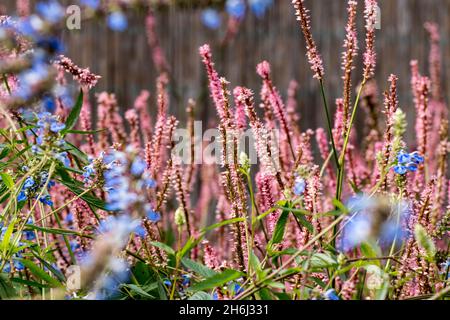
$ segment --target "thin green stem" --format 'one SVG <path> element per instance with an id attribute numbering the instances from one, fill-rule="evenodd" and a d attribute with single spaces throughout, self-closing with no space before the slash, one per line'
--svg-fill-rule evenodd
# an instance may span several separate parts
<path id="1" fill-rule="evenodd" d="M 331 115 L 328 104 L 325 92 L 323 80 L 319 80 L 321 91 L 327 120 L 327 126 L 328 132 L 332 147 L 333 154 L 336 166 L 339 172 L 340 165 L 339 167 L 339 162 L 338 155 L 333 135 L 332 130 L 332 126 Z"/>

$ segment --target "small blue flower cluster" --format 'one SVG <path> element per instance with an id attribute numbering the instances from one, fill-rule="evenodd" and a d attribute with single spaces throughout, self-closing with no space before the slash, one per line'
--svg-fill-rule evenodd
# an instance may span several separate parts
<path id="1" fill-rule="evenodd" d="M 124 12 L 119 10 L 115 5 L 112 10 L 107 17 L 106 21 L 108 26 L 111 30 L 121 32 L 125 31 L 128 27 L 128 20 Z M 81 5 L 86 7 L 91 10 L 97 10 L 100 8 L 101 0 L 80 0 Z"/>
<path id="2" fill-rule="evenodd" d="M 381 221 L 381 225 L 375 227 L 375 223 L 380 223 L 378 218 L 375 216 L 380 205 L 380 199 L 376 199 L 363 195 L 359 195 L 349 200 L 347 206 L 351 214 L 348 220 L 346 220 L 343 232 L 343 236 L 341 240 L 340 249 L 344 251 L 350 250 L 375 237 L 379 241 L 380 245 L 391 245 L 395 239 L 398 244 L 402 242 L 406 236 L 406 231 L 403 223 L 407 220 L 410 213 L 410 207 L 405 202 L 390 205 L 391 216 L 384 221 Z M 373 234 L 375 229 L 378 230 L 378 234 Z"/>
<path id="3" fill-rule="evenodd" d="M 273 0 L 249 0 L 249 4 L 252 11 L 255 15 L 259 18 L 263 17 L 267 11 L 273 4 Z"/>
<path id="4" fill-rule="evenodd" d="M 149 204 L 145 196 L 147 188 L 156 188 L 156 182 L 151 178 L 146 171 L 146 163 L 139 155 L 129 156 L 134 154 L 133 148 L 128 148 L 126 152 L 114 151 L 106 155 L 103 160 L 106 164 L 107 169 L 104 173 L 105 185 L 105 190 L 107 193 L 107 209 L 111 211 L 119 211 L 123 213 L 130 213 L 136 209 L 145 210 L 147 217 L 152 221 L 157 222 L 160 218 L 159 214 L 155 213 Z"/>
<path id="5" fill-rule="evenodd" d="M 23 250 L 20 250 L 12 255 L 11 259 L 12 263 L 9 261 L 4 264 L 3 272 L 10 273 L 14 271 L 21 271 L 25 268 L 23 264 L 20 260 L 23 258 L 22 254 Z M 24 230 L 22 233 L 23 238 L 27 241 L 33 241 L 35 238 L 35 232 L 31 230 Z M 5 233 L 8 227 L 4 227 L 0 222 L 0 241 L 2 241 Z M 27 225 L 33 225 L 33 221 L 31 218 L 27 221 Z M 19 241 L 19 247 L 24 247 L 25 243 Z"/>
<path id="6" fill-rule="evenodd" d="M 328 300 L 340 300 L 340 299 L 335 290 L 333 289 L 329 289 L 323 294 L 325 299 Z"/>
<path id="7" fill-rule="evenodd" d="M 424 163 L 424 159 L 418 152 L 414 152 L 409 154 L 404 151 L 400 151 L 397 156 L 397 165 L 393 168 L 396 174 L 402 175 L 406 174 L 409 170 L 409 172 L 415 172 L 418 170 L 418 166 Z"/>
<path id="8" fill-rule="evenodd" d="M 80 0 L 80 2 L 81 4 L 86 6 L 93 10 L 95 10 L 99 8 L 100 4 L 100 0 Z"/>
<path id="9" fill-rule="evenodd" d="M 17 76 L 19 85 L 12 94 L 12 97 L 18 99 L 25 101 L 29 101 L 35 96 L 41 97 L 43 95 L 47 98 L 42 100 L 44 107 L 51 107 L 47 110 L 51 112 L 55 105 L 54 100 L 50 95 L 44 95 L 52 90 L 54 74 L 52 62 L 57 56 L 63 53 L 64 49 L 62 43 L 56 34 L 56 26 L 63 21 L 66 12 L 61 4 L 55 0 L 37 2 L 36 13 L 26 17 L 11 19 L 10 23 L 5 24 L 0 27 L 0 31 L 5 30 L 11 31 L 15 34 L 26 37 L 34 49 L 25 53 L 22 58 L 28 60 L 27 63 L 19 63 L 19 65 L 26 65 L 27 67 L 20 67 Z M 63 98 L 69 94 L 64 90 L 58 90 L 54 95 Z"/>
<path id="10" fill-rule="evenodd" d="M 65 145 L 65 141 L 61 138 L 60 131 L 65 129 L 65 124 L 59 122 L 58 117 L 53 115 L 48 112 L 42 112 L 37 115 L 37 120 L 36 125 L 37 129 L 36 132 L 37 136 L 36 140 L 36 144 L 32 146 L 33 153 L 37 154 L 41 154 L 46 153 L 63 163 L 66 167 L 70 166 L 70 161 L 68 157 L 68 153 L 66 151 L 62 151 Z"/>
<path id="11" fill-rule="evenodd" d="M 306 183 L 304 179 L 300 177 L 297 177 L 295 180 L 294 186 L 293 190 L 295 195 L 298 196 L 302 195 L 305 191 L 306 187 Z"/>
<path id="12" fill-rule="evenodd" d="M 17 197 L 18 202 L 26 201 L 28 199 L 37 198 L 40 191 L 45 185 L 48 179 L 48 171 L 43 171 L 39 174 L 34 176 L 30 176 L 26 178 L 22 186 L 22 188 Z M 53 205 L 49 194 L 43 194 L 39 199 L 42 203 L 51 206 Z M 50 180 L 47 185 L 48 190 L 55 185 L 54 181 Z"/>
<path id="13" fill-rule="evenodd" d="M 101 280 L 100 286 L 96 289 L 93 297 L 92 298 L 96 300 L 103 300 L 112 299 L 116 296 L 119 291 L 121 284 L 125 283 L 129 280 L 130 276 L 130 268 L 127 262 L 123 259 L 117 258 L 113 258 L 108 264 L 108 269 L 109 271 Z"/>
<path id="14" fill-rule="evenodd" d="M 90 183 L 93 177 L 99 174 L 96 169 L 96 161 L 101 161 L 103 169 L 104 188 L 107 202 L 106 209 L 120 213 L 119 217 L 109 216 L 100 226 L 99 231 L 103 233 L 120 227 L 121 225 L 132 228 L 127 230 L 126 234 L 133 232 L 142 237 L 146 237 L 146 232 L 140 223 L 140 219 L 134 220 L 131 217 L 134 212 L 144 213 L 146 218 L 151 222 L 155 223 L 161 220 L 161 215 L 152 208 L 145 196 L 148 189 L 156 187 L 156 182 L 148 174 L 145 169 L 147 165 L 145 161 L 138 155 L 132 147 L 128 147 L 124 152 L 114 150 L 106 154 L 101 154 L 99 159 L 91 161 L 90 164 L 84 167 L 83 177 L 85 183 Z"/>
<path id="15" fill-rule="evenodd" d="M 114 31 L 118 31 L 121 32 L 126 30 L 128 26 L 128 22 L 127 18 L 123 12 L 119 11 L 114 11 L 108 16 L 107 21 L 109 28 Z"/>
<path id="16" fill-rule="evenodd" d="M 221 25 L 221 16 L 217 9 L 209 8 L 202 11 L 201 19 L 203 24 L 208 28 L 213 30 L 218 29 Z M 225 8 L 228 14 L 232 17 L 240 20 L 244 18 L 246 11 L 246 2 L 243 0 L 227 0 L 225 4 Z M 254 14 L 257 18 L 262 18 L 273 3 L 273 0 L 249 0 L 248 3 L 250 9 Z"/>

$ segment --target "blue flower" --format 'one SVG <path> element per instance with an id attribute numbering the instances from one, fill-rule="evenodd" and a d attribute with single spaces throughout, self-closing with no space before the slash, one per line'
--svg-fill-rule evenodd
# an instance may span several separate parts
<path id="1" fill-rule="evenodd" d="M 408 169 L 408 168 L 402 165 L 398 165 L 394 167 L 394 172 L 400 175 L 403 175 L 407 173 Z"/>
<path id="2" fill-rule="evenodd" d="M 250 7 L 253 13 L 259 18 L 261 18 L 266 12 L 273 3 L 273 0 L 249 0 Z"/>
<path id="3" fill-rule="evenodd" d="M 136 227 L 134 231 L 136 234 L 137 235 L 141 238 L 145 238 L 147 234 L 147 232 L 143 226 L 141 225 L 140 225 Z"/>
<path id="4" fill-rule="evenodd" d="M 35 57 L 37 61 L 44 62 L 48 62 L 52 56 L 63 53 L 64 51 L 64 46 L 63 44 L 58 38 L 54 37 L 40 37 L 36 42 L 36 46 L 42 50 L 36 52 L 36 56 Z"/>
<path id="5" fill-rule="evenodd" d="M 11 266 L 9 262 L 7 262 L 4 267 L 3 270 L 5 273 L 10 273 L 11 271 Z"/>
<path id="6" fill-rule="evenodd" d="M 401 223 L 396 223 L 398 222 L 393 220 L 395 219 L 390 219 L 384 223 L 381 228 L 381 232 L 380 237 L 381 243 L 387 245 L 391 244 L 394 240 L 398 243 L 397 244 L 402 242 L 406 235 L 405 231 L 402 227 Z"/>
<path id="7" fill-rule="evenodd" d="M 226 9 L 228 13 L 229 14 L 234 17 L 239 19 L 243 17 L 245 14 L 246 6 L 244 1 L 242 0 L 227 0 L 226 5 Z"/>
<path id="8" fill-rule="evenodd" d="M 30 188 L 34 186 L 35 182 L 33 178 L 33 177 L 29 176 L 31 177 L 27 177 L 24 183 L 23 188 L 26 189 Z"/>
<path id="9" fill-rule="evenodd" d="M 418 165 L 424 163 L 424 157 L 420 156 L 418 152 L 416 151 L 410 154 L 410 155 L 412 162 Z"/>
<path id="10" fill-rule="evenodd" d="M 183 274 L 182 277 L 183 280 L 182 283 L 183 286 L 188 286 L 190 283 L 191 276 L 187 274 Z"/>
<path id="11" fill-rule="evenodd" d="M 370 218 L 367 214 L 361 213 L 357 213 L 350 218 L 344 228 L 342 240 L 342 250 L 346 251 L 350 250 L 364 242 L 368 239 L 371 233 L 372 229 L 372 222 Z"/>
<path id="12" fill-rule="evenodd" d="M 210 29 L 214 29 L 214 30 L 219 28 L 221 24 L 221 19 L 220 15 L 217 10 L 213 9 L 207 9 L 202 11 L 201 18 L 202 22 L 206 27 Z"/>
<path id="13" fill-rule="evenodd" d="M 395 173 L 402 175 L 406 174 L 408 171 L 411 172 L 415 172 L 417 171 L 420 164 L 424 163 L 424 158 L 416 151 L 412 153 L 409 154 L 404 151 L 400 151 L 397 156 L 397 162 L 398 164 L 393 168 Z"/>
<path id="14" fill-rule="evenodd" d="M 56 0 L 52 0 L 52 1 L 43 2 L 39 2 L 36 6 L 36 11 L 46 20 L 51 23 L 56 23 L 60 21 L 65 15 L 65 13 L 63 7 Z"/>
<path id="15" fill-rule="evenodd" d="M 123 13 L 119 11 L 115 11 L 109 15 L 107 21 L 110 28 L 115 31 L 119 31 L 121 32 L 125 30 L 128 26 L 127 18 L 126 17 Z"/>
<path id="16" fill-rule="evenodd" d="M 397 156 L 398 163 L 401 164 L 405 164 L 410 162 L 411 160 L 411 156 L 407 153 L 403 151 L 400 151 Z"/>
<path id="17" fill-rule="evenodd" d="M 27 196 L 24 191 L 20 191 L 20 192 L 17 198 L 17 201 L 20 202 L 27 200 L 28 197 Z"/>
<path id="18" fill-rule="evenodd" d="M 166 285 L 167 287 L 171 287 L 172 285 L 171 281 L 167 279 L 166 278 L 163 282 L 165 286 Z"/>
<path id="19" fill-rule="evenodd" d="M 156 181 L 153 179 L 149 178 L 145 180 L 145 183 L 148 188 L 155 188 L 156 186 Z"/>
<path id="20" fill-rule="evenodd" d="M 340 300 L 340 299 L 337 294 L 335 290 L 334 289 L 331 289 L 327 290 L 324 294 L 325 299 L 328 300 Z"/>
<path id="21" fill-rule="evenodd" d="M 50 125 L 50 131 L 51 131 L 55 133 L 57 133 L 66 128 L 65 124 L 57 122 L 58 121 L 53 121 Z"/>
<path id="22" fill-rule="evenodd" d="M 148 210 L 147 214 L 147 218 L 152 222 L 156 223 L 160 221 L 161 220 L 161 216 L 160 213 L 156 212 L 152 210 Z"/>
<path id="23" fill-rule="evenodd" d="M 40 202 L 44 204 L 49 206 L 53 206 L 53 202 L 51 200 L 50 195 L 46 195 L 39 198 Z"/>
<path id="24" fill-rule="evenodd" d="M 131 166 L 131 174 L 137 177 L 139 177 L 143 174 L 145 169 L 146 169 L 146 162 L 142 159 L 140 157 L 136 157 L 133 162 Z"/>
<path id="25" fill-rule="evenodd" d="M 45 95 L 42 99 L 42 103 L 43 109 L 49 112 L 53 113 L 56 109 L 56 103 L 52 96 L 48 95 Z"/>
<path id="26" fill-rule="evenodd" d="M 81 0 L 80 3 L 89 7 L 94 10 L 98 8 L 100 4 L 100 0 Z"/>
<path id="27" fill-rule="evenodd" d="M 418 165 L 416 163 L 412 162 L 410 163 L 408 163 L 407 167 L 406 167 L 408 171 L 412 172 L 416 172 L 418 169 Z"/>
<path id="28" fill-rule="evenodd" d="M 73 223 L 74 219 L 73 214 L 72 212 L 69 212 L 65 218 L 64 221 L 68 224 L 69 224 Z"/>
<path id="29" fill-rule="evenodd" d="M 238 295 L 244 291 L 242 287 L 239 284 L 235 283 L 234 286 L 233 291 L 234 289 L 234 294 L 237 295 Z"/>
<path id="30" fill-rule="evenodd" d="M 296 196 L 300 196 L 301 195 L 305 192 L 306 184 L 305 180 L 303 178 L 297 177 L 295 181 L 294 188 L 294 193 Z"/>
<path id="31" fill-rule="evenodd" d="M 140 220 L 134 220 L 129 216 L 125 214 L 116 217 L 114 216 L 108 216 L 105 220 L 101 221 L 98 229 L 100 233 L 114 233 L 114 236 L 118 236 L 120 238 L 127 238 L 132 231 L 133 233 L 140 224 Z"/>
<path id="32" fill-rule="evenodd" d="M 76 252 L 78 248 L 79 250 L 80 246 L 80 245 L 78 241 L 76 240 L 72 240 L 71 242 L 70 240 L 70 244 L 71 250 L 72 252 Z"/>
<path id="33" fill-rule="evenodd" d="M 55 159 L 59 160 L 60 161 L 65 165 L 63 166 L 69 167 L 70 165 L 70 159 L 68 157 L 68 153 L 64 151 L 65 152 L 62 152 L 54 154 Z"/>

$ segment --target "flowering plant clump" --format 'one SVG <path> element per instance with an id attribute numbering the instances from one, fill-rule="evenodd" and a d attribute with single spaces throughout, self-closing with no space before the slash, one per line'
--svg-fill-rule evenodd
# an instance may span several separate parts
<path id="1" fill-rule="evenodd" d="M 399 107 L 399 78 L 393 74 L 388 77 L 383 105 L 378 102 L 374 77 L 377 64 L 376 46 L 377 0 L 348 1 L 342 60 L 342 97 L 337 97 L 334 115 L 326 94 L 326 69 L 313 34 L 313 23 L 305 0 L 292 0 L 292 20 L 296 19 L 306 44 L 307 59 L 327 116 L 322 127 L 313 130 L 300 128 L 297 96 L 298 84 L 292 80 L 285 100 L 273 80 L 277 72 L 266 60 L 254 67 L 260 79 L 259 101 L 251 89 L 241 86 L 232 87 L 215 66 L 213 46 L 202 45 L 198 52 L 207 76 L 209 94 L 217 114 L 214 121 L 216 144 L 207 147 L 197 163 L 198 140 L 194 132 L 196 116 L 203 107 L 191 98 L 186 106 L 186 129 L 170 112 L 171 69 L 156 34 L 158 7 L 172 4 L 162 1 L 158 6 L 145 1 L 121 1 L 80 0 L 87 19 L 103 18 L 113 32 L 128 32 L 129 9 L 145 9 L 147 38 L 157 74 L 154 104 L 144 89 L 131 107 L 122 115 L 115 94 L 94 91 L 101 77 L 71 61 L 59 36 L 67 12 L 57 0 L 41 0 L 33 11 L 28 1 L 18 1 L 18 13 L 0 17 L 0 286 L 0 299 L 80 299 L 261 300 L 446 299 L 450 296 L 449 275 L 450 180 L 448 174 L 448 111 L 441 85 L 440 35 L 438 25 L 431 23 L 424 25 L 431 38 L 430 76 L 421 75 L 417 61 L 411 62 L 411 85 L 416 113 L 414 126 L 416 140 L 406 145 L 407 116 Z M 226 38 L 237 33 L 240 22 L 250 13 L 261 19 L 276 2 L 267 0 L 229 0 L 221 2 L 230 20 Z M 219 29 L 222 14 L 206 0 L 200 19 L 210 29 Z M 358 2 L 364 3 L 365 45 L 358 44 Z M 356 114 L 367 112 L 364 136 L 359 137 L 354 129 Z M 247 150 L 240 141 L 249 135 L 252 149 Z M 363 65 L 361 74 L 356 73 L 358 61 Z"/>

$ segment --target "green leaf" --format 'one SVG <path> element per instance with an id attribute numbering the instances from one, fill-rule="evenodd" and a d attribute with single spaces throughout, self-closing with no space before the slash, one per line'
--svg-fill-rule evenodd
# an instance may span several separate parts
<path id="1" fill-rule="evenodd" d="M 72 143 L 65 141 L 66 149 L 64 150 L 68 152 L 72 155 L 80 160 L 84 163 L 88 163 L 88 159 L 87 155 L 74 145 Z"/>
<path id="2" fill-rule="evenodd" d="M 66 281 L 66 279 L 63 273 L 57 269 L 55 268 L 49 263 L 43 259 L 38 256 L 33 251 L 33 254 L 48 270 L 54 275 L 58 278 L 59 281 L 64 282 Z"/>
<path id="3" fill-rule="evenodd" d="M 208 278 L 213 276 L 217 274 L 217 272 L 207 267 L 206 266 L 195 261 L 187 258 L 183 258 L 181 261 L 184 267 L 205 278 Z"/>
<path id="4" fill-rule="evenodd" d="M 33 262 L 29 260 L 25 259 L 16 259 L 19 261 L 26 267 L 30 270 L 30 272 L 38 278 L 46 282 L 52 286 L 55 287 L 62 287 L 62 284 L 57 280 L 49 275 L 42 269 Z"/>
<path id="5" fill-rule="evenodd" d="M 350 213 L 349 212 L 349 211 L 345 205 L 340 201 L 336 199 L 333 199 L 332 201 L 333 205 L 337 208 L 344 214 Z"/>
<path id="6" fill-rule="evenodd" d="M 425 258 L 430 262 L 434 262 L 435 257 L 436 253 L 436 247 L 433 241 L 429 235 L 428 236 L 426 229 L 421 225 L 416 223 L 415 228 L 415 236 L 416 240 L 420 247 L 424 250 L 426 254 Z"/>
<path id="7" fill-rule="evenodd" d="M 272 297 L 272 292 L 270 290 L 266 288 L 262 288 L 258 293 L 261 299 L 261 300 L 265 301 L 269 301 L 274 300 L 273 295 Z"/>
<path id="8" fill-rule="evenodd" d="M 2 181 L 7 188 L 12 191 L 14 188 L 14 181 L 12 177 L 9 174 L 5 173 L 0 173 L 0 176 Z"/>
<path id="9" fill-rule="evenodd" d="M 305 227 L 309 232 L 313 233 L 314 231 L 313 225 L 305 218 L 304 214 L 299 213 L 297 212 L 293 212 L 294 215 L 299 223 Z"/>
<path id="10" fill-rule="evenodd" d="M 338 266 L 338 263 L 335 258 L 334 258 L 328 253 L 316 253 L 312 255 L 311 260 L 311 267 L 314 268 L 318 268 L 320 269 L 333 267 Z"/>
<path id="11" fill-rule="evenodd" d="M 6 146 L 2 146 L 2 148 L 0 154 L 0 160 L 4 159 L 9 153 L 11 151 L 10 147 Z"/>
<path id="12" fill-rule="evenodd" d="M 83 104 L 83 92 L 81 89 L 77 99 L 77 100 L 68 117 L 65 124 L 65 129 L 64 129 L 60 132 L 64 135 L 75 126 L 75 125 L 78 120 Z"/>
<path id="13" fill-rule="evenodd" d="M 0 273 L 0 298 L 3 299 L 9 299 L 14 297 L 17 295 L 15 290 L 10 281 L 6 276 L 5 274 Z"/>
<path id="14" fill-rule="evenodd" d="M 144 285 L 151 281 L 156 279 L 152 276 L 152 272 L 148 265 L 140 261 L 138 261 L 132 269 L 133 274 L 139 284 Z"/>
<path id="15" fill-rule="evenodd" d="M 229 269 L 227 269 L 222 272 L 210 277 L 203 281 L 196 284 L 189 289 L 191 291 L 202 291 L 215 288 L 221 286 L 242 276 L 243 274 L 240 272 L 235 270 Z"/>
<path id="16" fill-rule="evenodd" d="M 183 258 L 186 254 L 200 242 L 201 238 L 202 237 L 198 238 L 190 237 L 187 241 L 185 245 L 183 247 L 179 252 L 177 252 L 178 259 L 179 259 Z"/>
<path id="17" fill-rule="evenodd" d="M 6 252 L 10 245 L 10 242 L 13 232 L 16 221 L 14 220 L 10 222 L 6 231 L 3 236 L 3 239 L 1 243 L 1 248 L 2 252 Z"/>
<path id="18" fill-rule="evenodd" d="M 222 227 L 227 225 L 236 223 L 240 222 L 244 222 L 246 220 L 243 218 L 235 218 L 227 220 L 226 220 L 212 225 L 203 229 L 202 232 L 206 233 L 206 232 Z"/>
<path id="19" fill-rule="evenodd" d="M 272 244 L 276 244 L 281 243 L 284 237 L 285 228 L 288 220 L 289 215 L 289 211 L 283 211 L 280 216 L 277 222 L 271 241 Z M 290 208 L 286 209 L 289 210 L 289 209 Z"/>
<path id="20" fill-rule="evenodd" d="M 49 285 L 43 284 L 33 281 L 31 281 L 19 278 L 12 278 L 11 281 L 14 282 L 22 284 L 28 286 L 40 288 L 51 288 Z"/>
<path id="21" fill-rule="evenodd" d="M 190 297 L 189 296 L 188 300 L 213 300 L 212 296 L 206 292 L 200 291 L 195 293 Z"/>
<path id="22" fill-rule="evenodd" d="M 381 256 L 381 250 L 377 244 L 373 242 L 365 242 L 361 244 L 361 251 L 363 255 L 367 258 L 375 258 Z M 372 263 L 378 265 L 376 266 L 380 266 L 381 265 L 379 260 L 373 260 Z"/>
<path id="23" fill-rule="evenodd" d="M 69 130 L 65 131 L 68 133 L 77 134 L 87 135 L 88 134 L 96 134 L 107 130 L 105 129 L 101 129 L 97 130 L 92 130 L 88 131 L 78 130 Z"/>
<path id="24" fill-rule="evenodd" d="M 58 179 L 61 183 L 71 190 L 74 194 L 79 195 L 85 191 L 84 186 L 80 181 L 73 180 L 64 168 L 59 168 L 55 171 L 61 179 Z M 87 203 L 91 205 L 96 208 L 108 211 L 106 209 L 106 203 L 102 200 L 96 197 L 89 194 L 84 194 L 81 198 Z"/>
<path id="25" fill-rule="evenodd" d="M 143 297 L 151 299 L 155 299 L 155 297 L 151 295 L 147 292 L 145 291 L 139 286 L 132 284 L 123 284 L 122 287 L 125 287 L 131 290 L 132 292 L 137 294 Z"/>
<path id="26" fill-rule="evenodd" d="M 173 255 L 175 255 L 176 254 L 174 250 L 174 249 L 167 245 L 163 243 L 155 241 L 151 241 L 150 244 L 163 250 L 167 253 Z"/>

